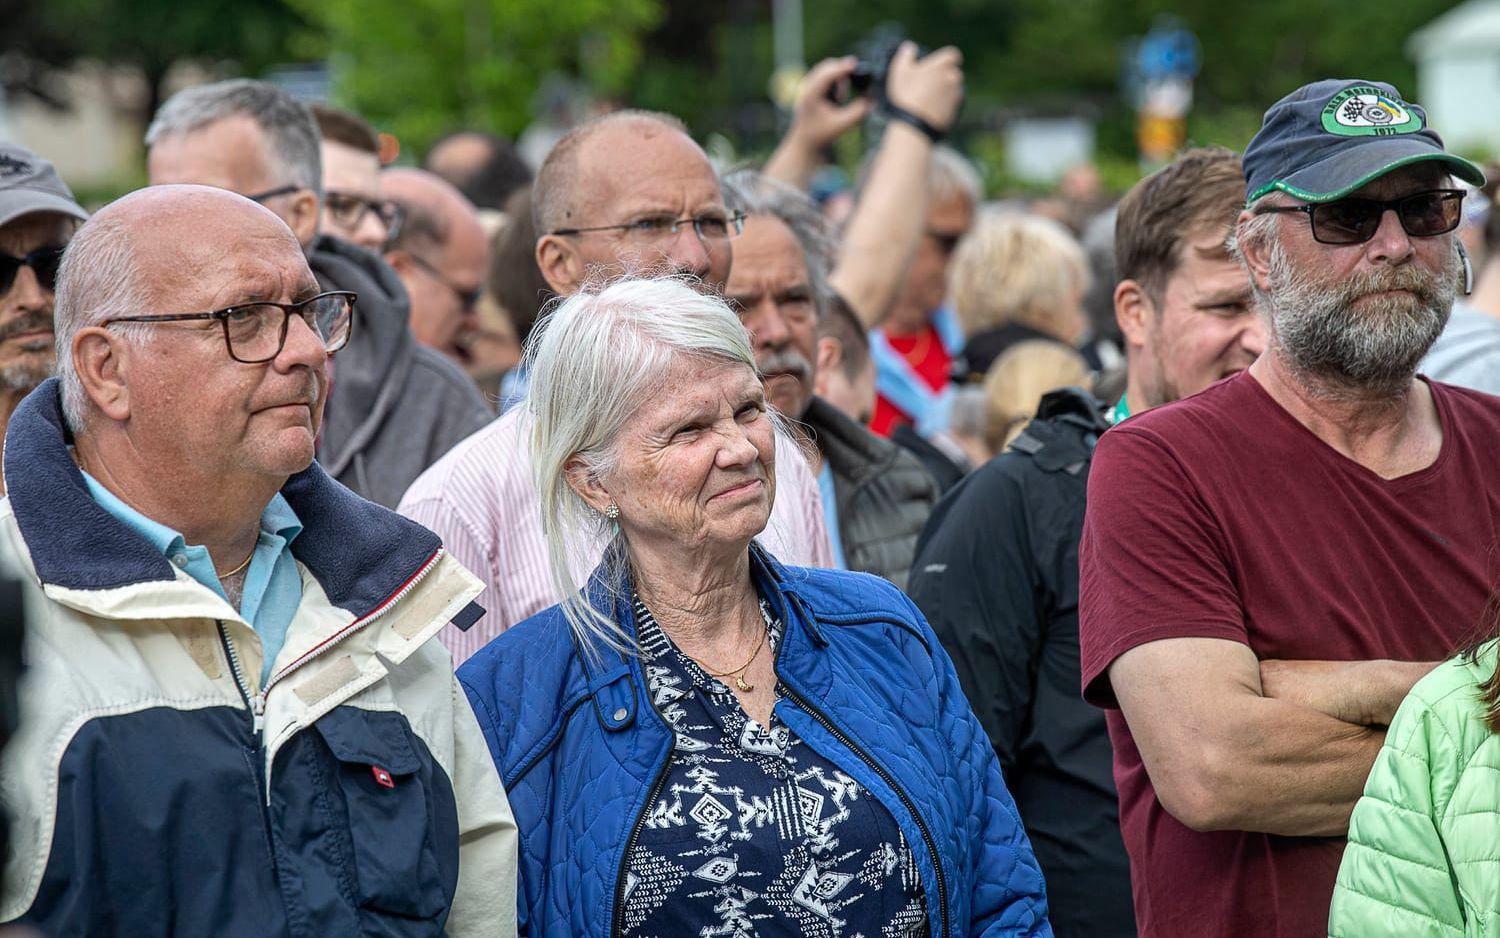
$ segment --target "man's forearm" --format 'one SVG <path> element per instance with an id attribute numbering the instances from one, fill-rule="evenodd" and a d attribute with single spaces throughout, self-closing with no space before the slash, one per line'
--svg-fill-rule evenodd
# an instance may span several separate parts
<path id="1" fill-rule="evenodd" d="M 866 327 L 875 327 L 886 316 L 900 288 L 922 232 L 928 208 L 927 180 L 933 143 L 919 131 L 901 122 L 889 123 L 855 209 L 844 229 L 836 267 L 829 280 L 834 289 L 854 309 Z"/>
<path id="2" fill-rule="evenodd" d="M 1303 705 L 1346 722 L 1372 726 L 1387 726 L 1414 684 L 1434 668 L 1439 662 L 1409 662 L 1390 660 L 1353 661 L 1265 660 L 1260 663 L 1263 695 Z"/>
<path id="3" fill-rule="evenodd" d="M 763 176 L 781 181 L 802 191 L 807 190 L 819 165 L 819 155 L 816 149 L 805 142 L 794 128 L 782 140 L 762 169 Z"/>
<path id="4" fill-rule="evenodd" d="M 1179 767 L 1169 791 L 1157 786 L 1165 807 L 1182 821 L 1197 830 L 1248 830 L 1290 836 L 1341 836 L 1347 833 L 1348 820 L 1385 737 L 1382 730 L 1340 721 L 1312 709 L 1286 701 L 1249 695 L 1230 704 L 1179 753 L 1190 765 Z M 1160 761 L 1143 753 L 1150 774 L 1155 781 Z"/>

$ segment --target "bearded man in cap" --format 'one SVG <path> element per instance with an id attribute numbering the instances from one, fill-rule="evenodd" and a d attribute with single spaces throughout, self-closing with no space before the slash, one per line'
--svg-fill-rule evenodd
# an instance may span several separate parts
<path id="1" fill-rule="evenodd" d="M 57 270 L 65 247 L 78 224 L 88 218 L 52 165 L 19 145 L 0 143 L 0 439 L 19 401 L 51 374 L 55 357 L 53 341 L 53 307 Z M 5 485 L 0 478 L 0 495 Z"/>
<path id="2" fill-rule="evenodd" d="M 1143 936 L 1322 935 L 1351 813 L 1396 708 L 1416 680 L 1463 643 L 1479 619 L 1495 580 L 1488 559 L 1500 533 L 1500 485 L 1493 459 L 1500 432 L 1500 399 L 1418 378 L 1415 370 L 1449 316 L 1463 271 L 1455 234 L 1464 195 L 1452 178 L 1482 184 L 1479 168 L 1446 152 L 1422 111 L 1386 83 L 1328 79 L 1306 86 L 1273 105 L 1243 157 L 1248 197 L 1233 239 L 1266 325 L 1267 349 L 1249 370 L 1178 402 L 1132 418 L 1103 434 L 1094 457 L 1082 543 L 1080 637 L 1085 697 L 1107 709 L 1139 930 Z"/>

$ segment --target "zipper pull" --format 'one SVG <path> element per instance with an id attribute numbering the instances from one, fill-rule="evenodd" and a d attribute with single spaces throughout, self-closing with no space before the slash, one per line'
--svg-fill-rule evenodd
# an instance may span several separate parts
<path id="1" fill-rule="evenodd" d="M 262 732 L 264 724 L 265 702 L 265 695 L 261 692 L 257 692 L 250 700 L 253 722 L 253 731 L 258 737 Z"/>

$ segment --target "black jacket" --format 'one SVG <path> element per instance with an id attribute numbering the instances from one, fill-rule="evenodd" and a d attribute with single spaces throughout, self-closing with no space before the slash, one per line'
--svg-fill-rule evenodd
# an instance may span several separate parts
<path id="1" fill-rule="evenodd" d="M 814 397 L 802 417 L 833 476 L 840 539 L 847 569 L 877 574 L 904 588 L 919 534 L 940 494 L 936 483 L 913 454 L 874 434 L 820 398 Z"/>
<path id="2" fill-rule="evenodd" d="M 412 480 L 455 445 L 493 419 L 493 413 L 475 384 L 458 365 L 436 350 L 418 344 L 408 327 L 409 300 L 398 276 L 380 257 L 348 242 L 322 235 L 309 246 L 308 263 L 324 289 L 356 291 L 355 321 L 349 344 L 334 357 L 330 394 L 318 446 L 318 461 L 329 475 L 372 502 L 394 509 Z"/>
<path id="3" fill-rule="evenodd" d="M 1117 796 L 1112 777 L 1112 752 L 1103 712 L 1082 701 L 1077 621 L 1079 540 L 1084 519 L 1087 474 L 1095 441 L 1108 426 L 1096 401 L 1074 388 L 1047 394 L 1036 417 L 1007 450 L 968 476 L 939 502 L 920 540 L 908 590 L 948 650 L 969 700 L 988 732 L 1047 880 L 1053 928 L 1058 936 L 1125 936 L 1135 934 L 1128 861 L 1119 831 Z"/>

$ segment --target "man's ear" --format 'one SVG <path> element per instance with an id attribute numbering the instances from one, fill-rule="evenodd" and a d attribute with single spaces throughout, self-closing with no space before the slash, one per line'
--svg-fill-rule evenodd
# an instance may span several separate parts
<path id="1" fill-rule="evenodd" d="M 565 238 L 557 235 L 547 234 L 538 239 L 535 250 L 535 256 L 538 267 L 551 289 L 560 296 L 569 296 L 578 291 L 585 278 L 585 265 L 572 244 Z"/>
<path id="2" fill-rule="evenodd" d="M 1262 291 L 1269 290 L 1269 270 L 1270 254 L 1266 239 L 1262 238 L 1257 239 L 1244 237 L 1249 223 L 1256 216 L 1248 210 L 1242 210 L 1236 224 L 1236 238 L 1240 252 L 1248 269 L 1253 286 Z"/>
<path id="3" fill-rule="evenodd" d="M 1145 347 L 1152 323 L 1157 313 L 1155 304 L 1146 288 L 1138 280 L 1126 279 L 1118 283 L 1113 295 L 1116 322 L 1128 345 L 1138 348 Z"/>
<path id="4" fill-rule="evenodd" d="M 401 248 L 394 248 L 386 251 L 383 256 L 385 261 L 404 281 L 414 266 L 409 252 Z"/>
<path id="5" fill-rule="evenodd" d="M 128 352 L 122 339 L 101 327 L 87 327 L 78 331 L 74 336 L 71 349 L 74 368 L 78 375 L 85 394 L 96 408 L 111 420 L 122 421 L 130 416 L 130 398 L 127 378 L 129 369 Z"/>
<path id="6" fill-rule="evenodd" d="M 315 238 L 318 232 L 320 219 L 320 205 L 318 197 L 312 190 L 301 189 L 290 196 L 287 218 L 288 225 L 292 230 L 299 243 L 306 246 Z"/>
<path id="7" fill-rule="evenodd" d="M 602 513 L 607 506 L 613 502 L 613 498 L 582 458 L 575 455 L 565 463 L 564 470 L 566 481 L 576 494 L 595 510 Z"/>
<path id="8" fill-rule="evenodd" d="M 825 385 L 825 375 L 831 374 L 833 369 L 842 367 L 844 352 L 841 341 L 835 337 L 826 336 L 818 339 L 817 343 L 815 381 L 815 394 L 823 396 Z"/>

